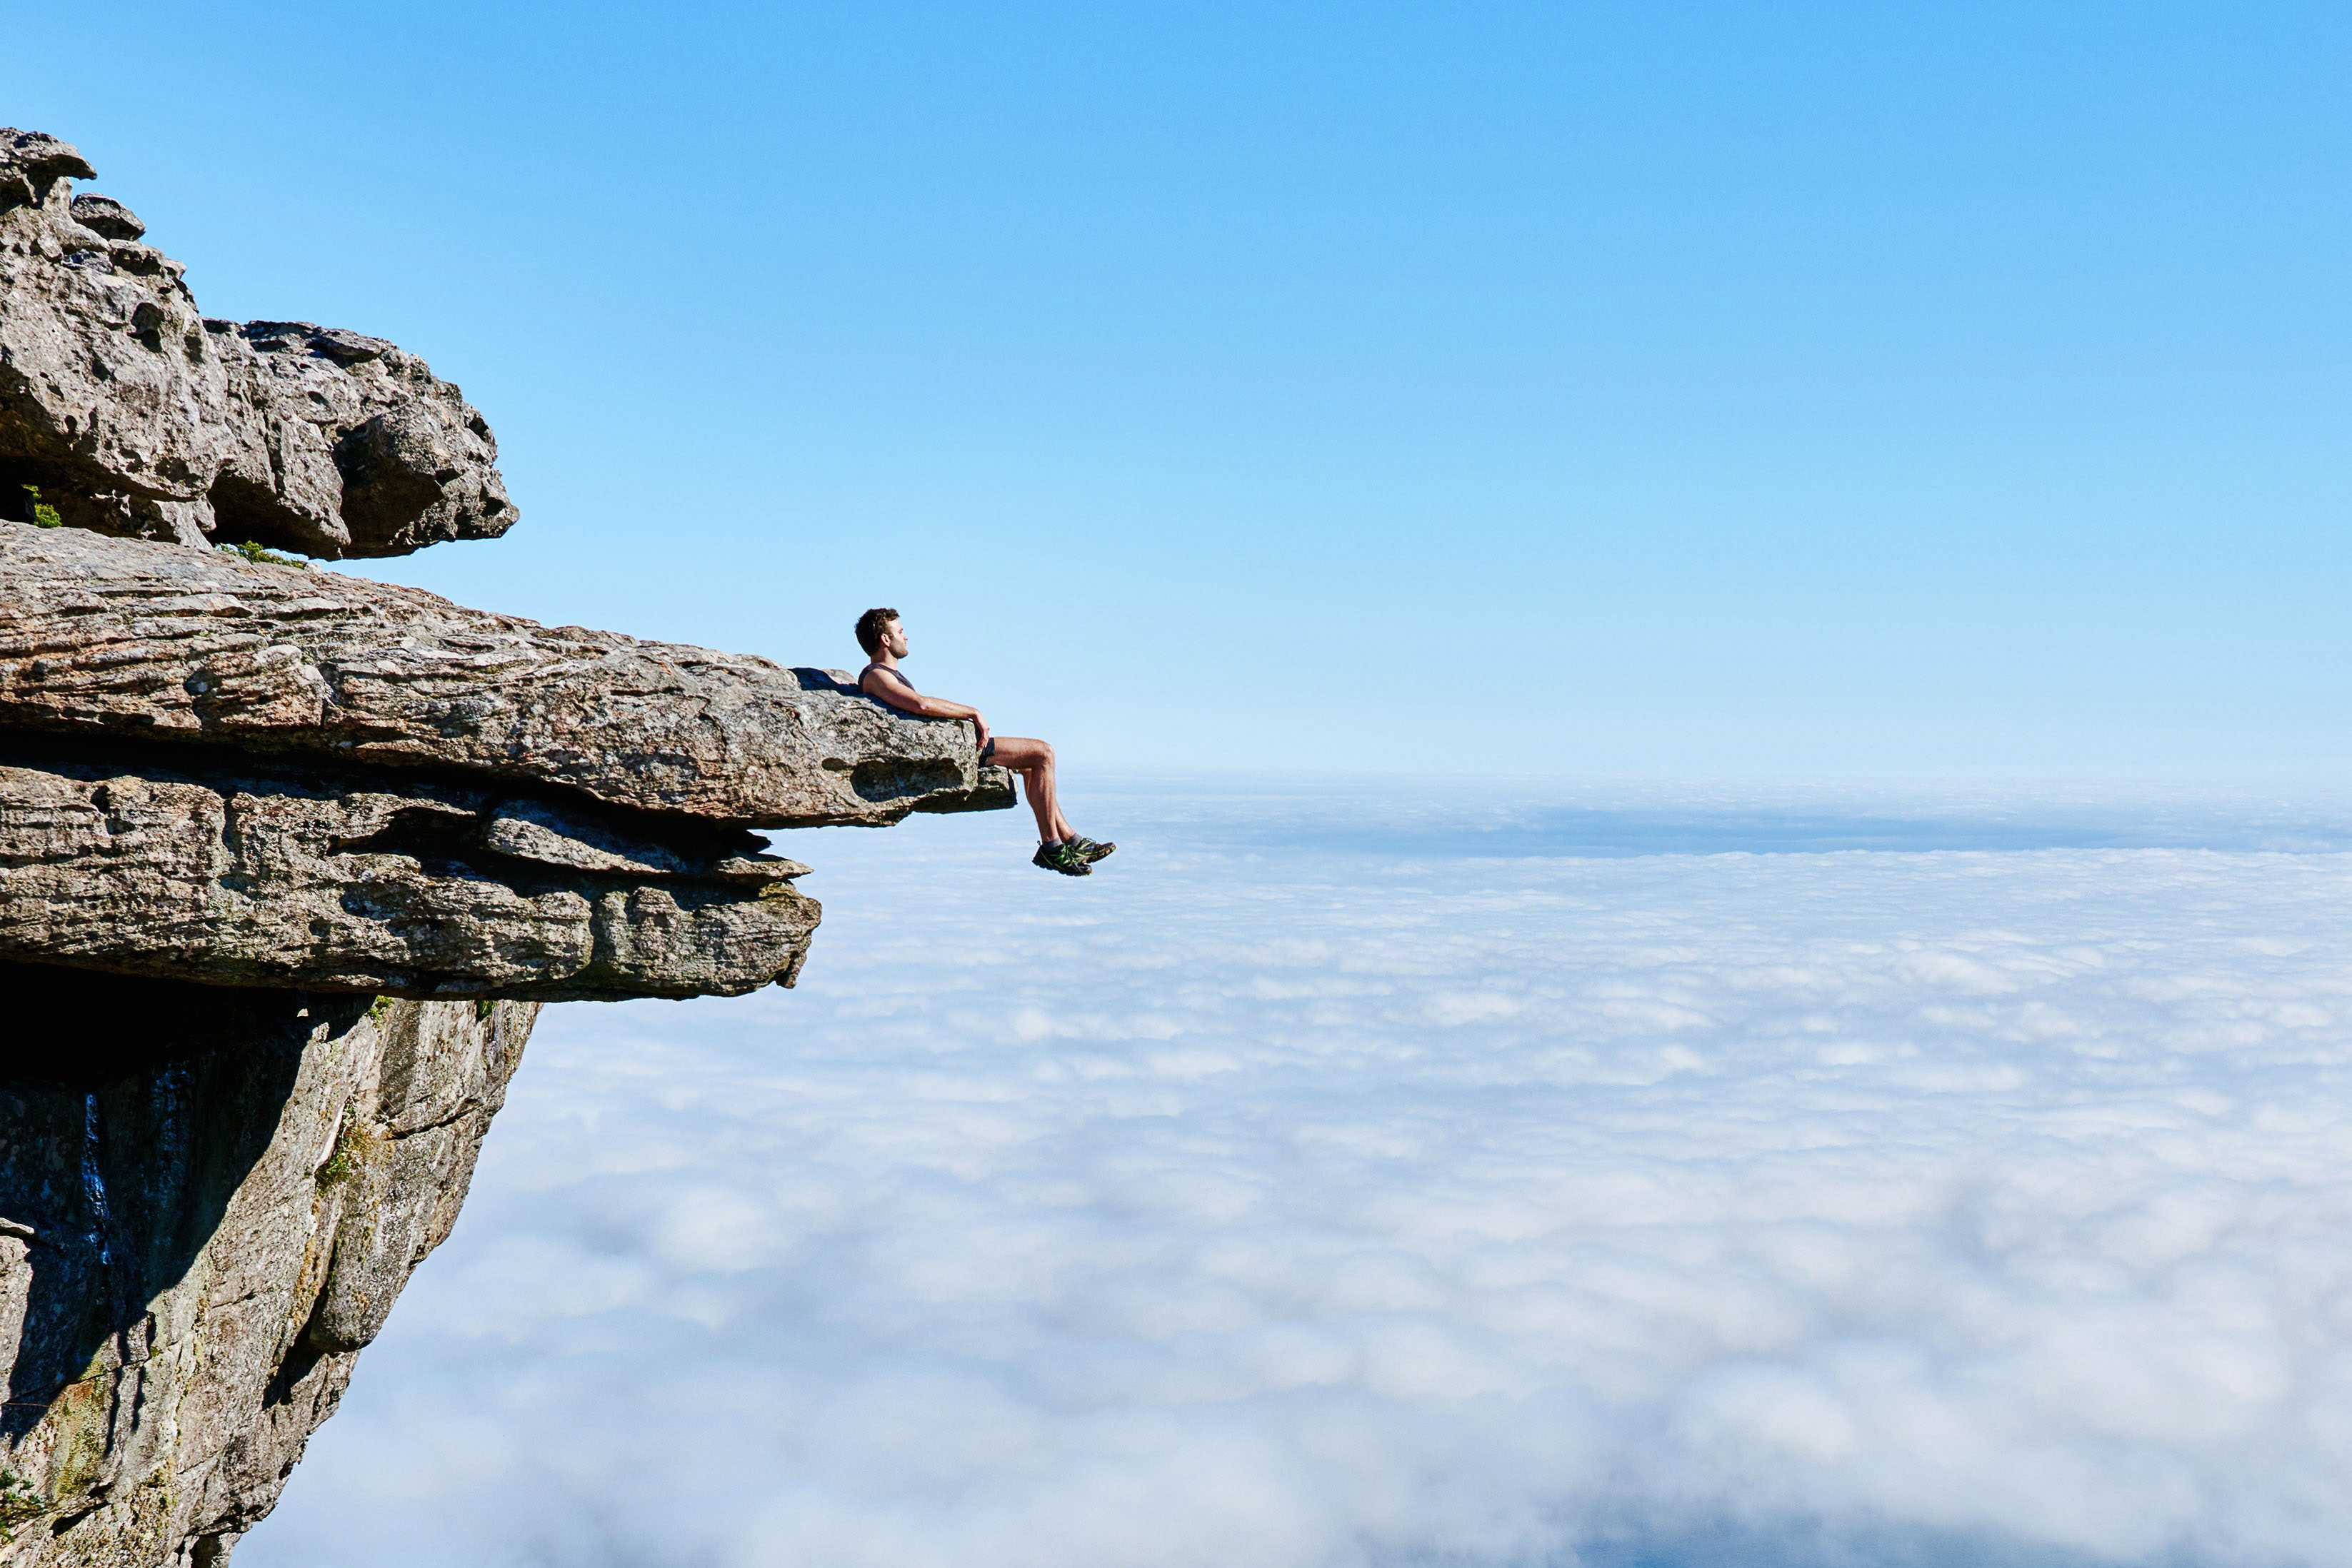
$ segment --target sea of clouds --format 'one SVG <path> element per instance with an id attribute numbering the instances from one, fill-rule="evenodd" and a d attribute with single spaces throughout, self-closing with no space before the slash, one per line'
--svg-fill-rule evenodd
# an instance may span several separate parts
<path id="1" fill-rule="evenodd" d="M 1103 798 L 1082 825 L 1127 841 L 1087 882 L 1037 873 L 1012 815 L 791 838 L 828 911 L 800 989 L 719 1002 L 561 1007 L 544 1015 L 452 1239 L 420 1271 L 270 1520 L 238 1550 L 242 1568 L 412 1563 L 913 1568 L 1347 1568 L 1413 1564 L 2344 1563 L 2352 1552 L 2352 840 L 2336 817 L 2194 806 L 2034 810 L 1979 801 L 1875 811 L 1845 800 L 1496 807 L 1141 790 Z"/>

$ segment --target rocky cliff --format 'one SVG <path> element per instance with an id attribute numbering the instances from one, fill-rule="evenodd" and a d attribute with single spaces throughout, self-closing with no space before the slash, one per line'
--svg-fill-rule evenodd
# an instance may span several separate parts
<path id="1" fill-rule="evenodd" d="M 54 1023 L 18 1033 L 0 1061 L 0 1360 L 10 1370 L 0 1423 L 0 1561 L 16 1563 L 215 1563 L 273 1505 L 310 1432 L 328 1416 L 412 1269 L 449 1233 L 478 1149 L 539 1008 L 530 1002 L 425 1003 L 208 988 L 19 967 L 0 971 L 20 1019 L 31 1003 Z"/>
<path id="2" fill-rule="evenodd" d="M 93 172 L 73 146 L 40 134 L 0 129 L 0 970 L 13 1017 L 0 1045 L 0 1565 L 215 1563 L 269 1507 L 412 1270 L 454 1223 L 478 1147 L 543 1002 L 739 993 L 798 975 L 821 912 L 757 831 L 1010 805 L 1010 778 L 979 763 L 967 726 L 911 720 L 869 701 L 837 673 L 488 613 L 289 559 L 392 555 L 513 525 L 489 425 L 453 386 L 389 342 L 309 324 L 205 319 L 173 262 L 121 202 L 71 188 Z"/>

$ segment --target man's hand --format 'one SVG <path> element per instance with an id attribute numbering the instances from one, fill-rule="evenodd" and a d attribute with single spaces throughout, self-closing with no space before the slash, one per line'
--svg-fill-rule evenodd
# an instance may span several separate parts
<path id="1" fill-rule="evenodd" d="M 971 716 L 971 720 L 974 725 L 976 733 L 976 747 L 984 753 L 991 740 L 991 732 L 990 727 L 982 716 L 976 711 Z"/>

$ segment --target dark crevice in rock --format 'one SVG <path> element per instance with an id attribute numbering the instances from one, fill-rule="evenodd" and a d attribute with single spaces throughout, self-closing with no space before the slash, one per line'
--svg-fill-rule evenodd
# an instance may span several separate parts
<path id="1" fill-rule="evenodd" d="M 205 494 L 215 519 L 211 537 L 226 543 L 251 544 L 273 550 L 303 554 L 324 554 L 327 541 L 317 526 L 283 504 L 274 485 L 244 475 L 226 473 L 215 480 Z"/>
<path id="2" fill-rule="evenodd" d="M 306 1320 L 302 1333 L 298 1334 L 263 1390 L 262 1404 L 265 1408 L 287 1406 L 292 1400 L 296 1388 L 315 1371 L 320 1361 L 334 1351 L 318 1343 L 319 1309 L 323 1301 L 314 1306 L 311 1317 Z"/>
<path id="3" fill-rule="evenodd" d="M 615 829 L 613 810 L 575 818 L 557 804 L 460 783 L 427 785 L 408 772 L 293 768 L 280 758 L 241 767 L 214 752 L 174 751 L 119 742 L 103 757 L 59 739 L 0 734 L 0 958 L 237 986 L 415 997 L 503 997 L 553 1000 L 741 993 L 796 974 L 819 913 L 789 882 L 806 868 L 754 852 L 755 836 L 708 823 L 655 821 L 659 836 Z"/>
<path id="4" fill-rule="evenodd" d="M 620 806 L 559 787 L 532 794 L 500 787 L 458 768 L 427 766 L 379 768 L 312 765 L 299 758 L 247 753 L 166 737 L 69 737 L 56 734 L 0 728 L 0 766 L 70 770 L 82 777 L 126 776 L 215 783 L 224 790 L 251 789 L 339 800 L 363 793 L 412 795 L 453 804 L 396 810 L 393 821 L 364 837 L 331 844 L 339 853 L 411 852 L 410 848 L 455 855 L 466 840 L 450 823 L 450 811 L 526 813 L 600 844 L 628 844 L 651 862 L 666 860 L 678 867 L 673 874 L 691 880 L 694 867 L 764 855 L 769 841 L 760 833 L 730 825 Z M 496 852 L 473 844 L 478 857 Z M 767 857 L 781 867 L 795 863 Z"/>

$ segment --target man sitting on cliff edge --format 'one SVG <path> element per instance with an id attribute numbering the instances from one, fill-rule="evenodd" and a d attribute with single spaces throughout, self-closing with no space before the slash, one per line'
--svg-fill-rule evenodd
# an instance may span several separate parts
<path id="1" fill-rule="evenodd" d="M 970 719 L 975 726 L 981 763 L 1005 767 L 1022 777 L 1042 840 L 1032 863 L 1071 876 L 1090 874 L 1093 862 L 1112 852 L 1116 845 L 1076 835 L 1058 810 L 1055 754 L 1050 743 L 1038 739 L 994 735 L 976 707 L 919 694 L 899 671 L 897 662 L 908 654 L 908 643 L 896 609 L 876 608 L 866 611 L 856 622 L 856 637 L 870 660 L 859 676 L 860 690 L 892 707 L 919 716 Z"/>

